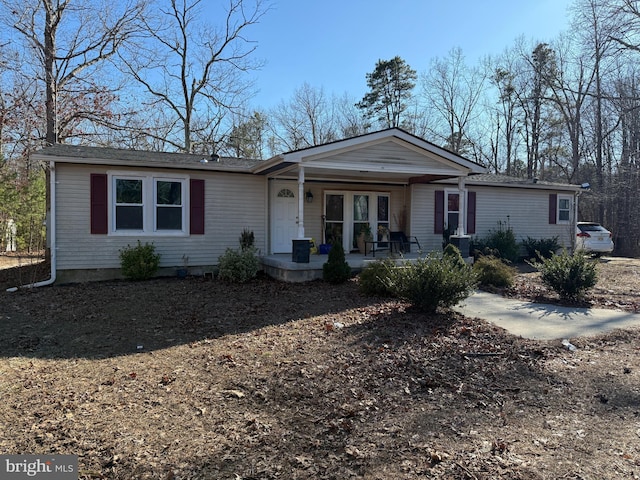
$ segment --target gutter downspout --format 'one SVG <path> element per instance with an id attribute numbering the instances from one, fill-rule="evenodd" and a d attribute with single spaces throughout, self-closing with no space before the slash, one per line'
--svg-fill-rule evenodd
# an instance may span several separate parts
<path id="1" fill-rule="evenodd" d="M 56 204 L 55 186 L 56 182 L 55 175 L 55 161 L 49 161 L 50 175 L 50 202 L 51 206 L 49 214 L 49 232 L 51 257 L 50 262 L 50 278 L 46 280 L 29 284 L 9 288 L 5 291 L 12 293 L 17 291 L 21 288 L 32 288 L 50 285 L 56 281 L 56 224 L 55 220 Z"/>
<path id="2" fill-rule="evenodd" d="M 571 242 L 572 252 L 576 252 L 576 243 L 577 241 L 576 234 L 578 218 L 578 211 L 579 197 L 582 192 L 578 190 L 575 194 L 574 217 L 573 219 L 571 232 L 570 234 L 571 238 Z"/>

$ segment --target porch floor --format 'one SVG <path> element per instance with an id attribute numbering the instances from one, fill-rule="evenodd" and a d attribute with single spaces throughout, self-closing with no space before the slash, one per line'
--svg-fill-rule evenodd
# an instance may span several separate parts
<path id="1" fill-rule="evenodd" d="M 309 263 L 302 263 L 292 262 L 292 253 L 285 253 L 281 254 L 274 254 L 261 257 L 263 269 L 268 275 L 279 280 L 287 282 L 302 282 L 322 279 L 323 275 L 323 264 L 327 262 L 328 258 L 328 254 L 318 254 L 310 255 Z M 362 254 L 356 253 L 345 254 L 345 259 L 354 273 L 359 273 L 365 265 L 374 261 L 390 257 L 400 260 L 414 260 L 420 257 L 422 254 L 415 252 L 406 253 L 402 255 L 395 254 L 391 255 L 385 250 L 377 251 L 375 258 L 370 254 L 366 256 Z"/>

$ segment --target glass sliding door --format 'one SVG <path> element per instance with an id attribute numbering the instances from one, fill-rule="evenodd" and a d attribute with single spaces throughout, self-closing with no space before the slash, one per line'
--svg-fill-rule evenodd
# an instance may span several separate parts
<path id="1" fill-rule="evenodd" d="M 377 200 L 377 231 L 376 240 L 379 242 L 387 242 L 389 238 L 390 219 L 389 218 L 389 195 L 378 195 Z M 383 243 L 380 247 L 385 247 L 389 245 Z"/>
<path id="2" fill-rule="evenodd" d="M 344 195 L 340 194 L 327 194 L 325 198 L 325 214 L 324 237 L 324 242 L 327 243 L 334 244 L 338 243 L 343 244 L 344 232 Z"/>
<path id="3" fill-rule="evenodd" d="M 352 249 L 358 249 L 357 240 L 362 230 L 366 227 L 370 228 L 369 209 L 369 195 L 363 194 L 353 194 L 353 228 Z"/>
<path id="4" fill-rule="evenodd" d="M 390 217 L 391 213 L 390 204 L 390 193 L 384 192 L 333 191 L 324 193 L 324 224 L 323 228 L 324 238 L 324 243 L 340 243 L 347 253 L 362 250 L 363 247 L 358 245 L 358 240 L 363 230 L 368 233 L 367 237 L 374 241 L 383 242 L 389 242 Z M 388 246 L 387 243 L 380 246 Z"/>

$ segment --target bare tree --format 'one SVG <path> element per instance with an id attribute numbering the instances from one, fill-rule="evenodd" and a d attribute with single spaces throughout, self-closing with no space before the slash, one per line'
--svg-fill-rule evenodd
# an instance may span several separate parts
<path id="1" fill-rule="evenodd" d="M 187 152 L 210 147 L 194 145 L 194 137 L 206 137 L 219 126 L 222 117 L 228 112 L 239 108 L 244 95 L 248 94 L 249 82 L 243 80 L 241 75 L 260 66 L 251 58 L 258 45 L 246 39 L 246 33 L 252 25 L 256 24 L 265 12 L 262 2 L 258 0 L 249 8 L 246 0 L 229 0 L 221 26 L 217 28 L 202 22 L 203 10 L 211 7 L 202 0 L 166 0 L 158 10 L 157 15 L 139 18 L 144 34 L 134 49 L 120 55 L 121 65 L 152 98 L 150 107 L 166 109 L 175 120 L 175 127 L 167 141 L 176 149 Z"/>
<path id="2" fill-rule="evenodd" d="M 547 81 L 550 91 L 550 97 L 563 123 L 563 129 L 569 139 L 570 149 L 566 159 L 560 159 L 555 163 L 564 173 L 565 180 L 571 182 L 575 181 L 579 171 L 581 158 L 584 154 L 584 123 L 583 118 L 585 111 L 589 104 L 590 94 L 595 78 L 596 70 L 590 57 L 581 54 L 569 37 L 562 36 L 554 45 L 556 68 L 551 69 L 547 72 L 550 76 Z"/>
<path id="3" fill-rule="evenodd" d="M 281 101 L 273 110 L 270 115 L 272 119 L 272 130 L 276 143 L 280 145 L 280 150 L 293 150 L 318 145 L 332 141 L 336 139 L 337 128 L 334 102 L 326 96 L 323 88 L 315 88 L 305 82 L 302 86 L 295 90 L 292 98 L 287 101 Z"/>
<path id="4" fill-rule="evenodd" d="M 617 100 L 615 104 L 620 116 L 620 122 L 619 126 L 621 149 L 615 175 L 612 179 L 613 189 L 618 193 L 612 206 L 613 214 L 613 223 L 610 227 L 616 232 L 616 249 L 619 254 L 633 256 L 640 256 L 640 208 L 638 208 L 638 191 L 640 191 L 640 118 L 638 114 L 640 110 L 640 85 L 638 81 L 639 76 L 634 64 L 630 64 L 620 76 L 616 83 L 616 94 Z"/>
<path id="5" fill-rule="evenodd" d="M 515 160 L 517 153 L 516 135 L 521 122 L 517 114 L 517 98 L 515 82 L 516 69 L 515 64 L 517 60 L 512 50 L 506 50 L 496 62 L 491 63 L 487 66 L 490 70 L 488 76 L 490 84 L 496 89 L 497 100 L 490 110 L 494 112 L 494 131 L 491 142 L 491 164 L 497 173 L 502 171 L 507 175 L 515 175 Z"/>
<path id="6" fill-rule="evenodd" d="M 369 128 L 369 123 L 363 120 L 361 109 L 356 106 L 356 100 L 346 92 L 343 95 L 334 97 L 334 103 L 336 115 L 337 129 L 339 138 L 348 138 L 353 137 L 367 133 Z"/>
<path id="7" fill-rule="evenodd" d="M 222 140 L 217 143 L 217 153 L 221 153 L 240 158 L 263 159 L 266 151 L 266 147 L 267 117 L 265 113 L 258 111 L 254 111 L 250 114 L 236 115 L 233 125 L 228 134 L 226 134 Z"/>
<path id="8" fill-rule="evenodd" d="M 477 108 L 483 93 L 485 78 L 485 74 L 480 68 L 469 68 L 466 64 L 461 48 L 453 48 L 445 59 L 436 58 L 432 60 L 429 72 L 422 76 L 423 94 L 428 109 L 436 112 L 439 116 L 444 125 L 439 134 L 445 147 L 457 153 L 464 154 L 468 149 L 469 136 L 468 131 L 470 124 L 478 113 Z"/>
<path id="9" fill-rule="evenodd" d="M 37 60 L 34 67 L 37 78 L 45 83 L 45 142 L 50 145 L 58 142 L 62 128 L 68 127 L 75 117 L 92 120 L 100 119 L 105 105 L 95 99 L 111 90 L 96 83 L 98 69 L 121 48 L 137 29 L 136 19 L 145 14 L 145 0 L 130 0 L 121 2 L 84 0 L 2 0 L 3 20 L 22 35 L 30 50 L 35 51 Z M 78 95 L 92 96 L 92 100 L 84 103 L 83 108 L 78 108 Z M 60 95 L 67 101 L 76 100 L 75 107 L 61 108 Z M 95 112 L 85 107 L 98 106 Z"/>

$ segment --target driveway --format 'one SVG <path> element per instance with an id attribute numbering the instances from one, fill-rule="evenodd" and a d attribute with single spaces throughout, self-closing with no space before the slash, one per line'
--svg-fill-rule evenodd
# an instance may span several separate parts
<path id="1" fill-rule="evenodd" d="M 478 291 L 453 309 L 469 317 L 481 318 L 505 329 L 511 333 L 526 338 L 543 340 L 564 339 L 601 334 L 617 329 L 626 329 L 640 326 L 640 314 L 636 314 L 617 310 L 567 307 L 555 305 L 535 303 L 504 298 L 499 295 Z"/>

